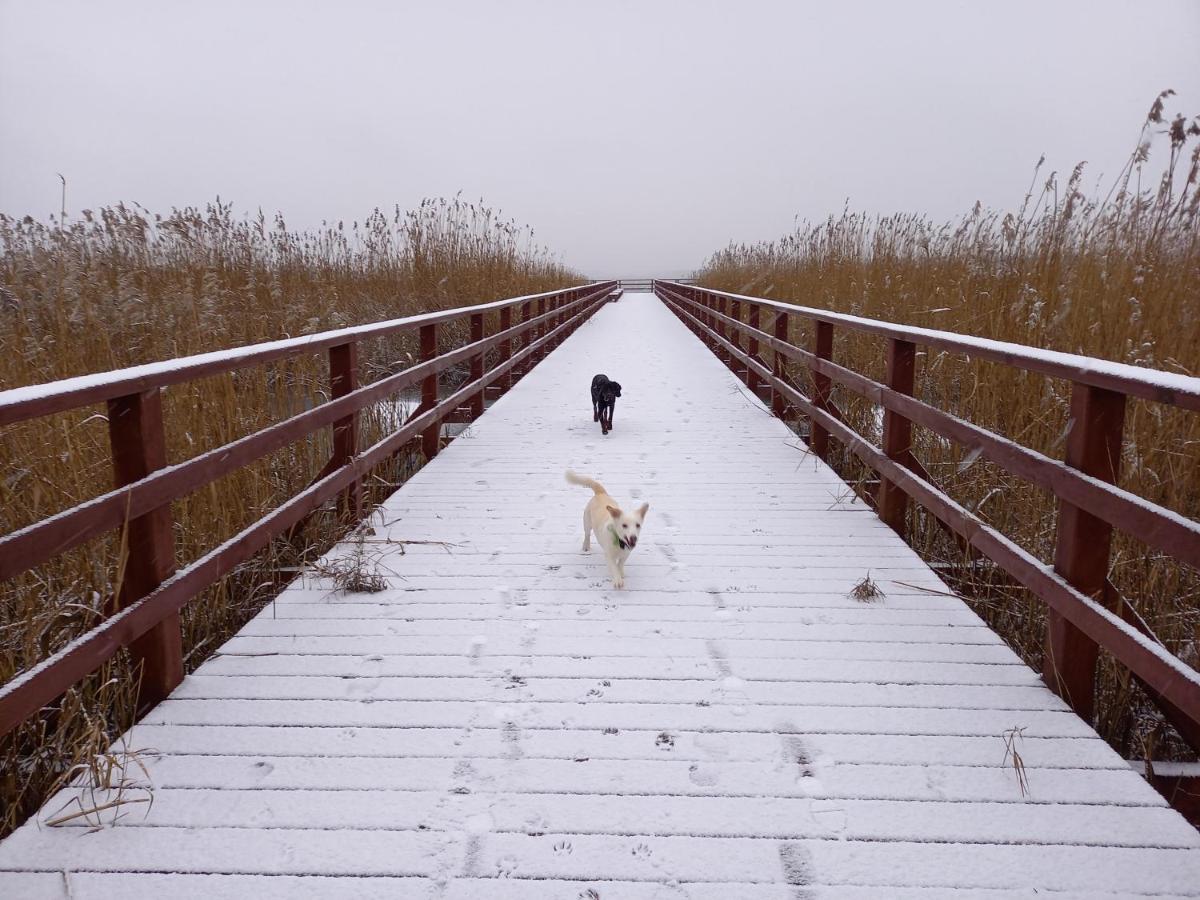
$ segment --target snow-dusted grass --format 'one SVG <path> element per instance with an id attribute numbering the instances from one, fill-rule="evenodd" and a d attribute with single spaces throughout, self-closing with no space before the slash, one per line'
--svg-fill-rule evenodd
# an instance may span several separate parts
<path id="1" fill-rule="evenodd" d="M 1106 197 L 1086 197 L 1082 164 L 1066 179 L 1038 174 L 1022 206 L 1011 214 L 977 208 L 959 222 L 940 224 L 910 214 L 873 219 L 850 211 L 770 243 L 732 246 L 714 255 L 699 275 L 704 286 L 871 318 L 1109 360 L 1092 367 L 1112 370 L 1115 363 L 1163 371 L 1155 380 L 1168 387 L 1181 375 L 1200 376 L 1200 325 L 1196 291 L 1200 253 L 1200 123 L 1164 114 L 1158 100 L 1138 140 L 1139 149 Z M 919 351 L 916 382 L 919 398 L 1059 460 L 1063 458 L 1071 385 L 994 363 L 972 362 L 948 351 Z M 1057 501 L 974 454 L 918 427 L 914 433 L 916 455 L 948 494 L 1045 561 L 1053 560 Z M 1145 401 L 1128 402 L 1120 487 L 1191 519 L 1200 519 L 1200 415 Z M 1116 535 L 1111 579 L 1171 650 L 1191 666 L 1200 668 L 1200 573 L 1150 551 L 1133 536 Z M 966 564 L 954 542 L 924 515 L 914 522 L 914 543 L 928 559 L 951 564 L 945 573 L 983 616 L 1032 664 L 1040 666 L 1044 636 L 1044 606 L 991 567 Z M 1127 756 L 1180 754 L 1171 730 L 1124 670 L 1102 655 L 1098 727 Z M 835 328 L 835 361 L 884 381 L 886 342 Z M 878 408 L 837 387 L 833 398 L 855 429 L 878 442 L 882 421 Z M 849 455 L 835 455 L 834 464 L 849 482 L 863 481 L 862 467 Z M 793 315 L 791 340 L 808 347 L 812 335 Z M 812 387 L 805 370 L 792 371 L 807 392 Z M 771 330 L 771 315 L 763 314 L 763 329 Z M 1156 180 L 1163 169 L 1175 179 Z"/>

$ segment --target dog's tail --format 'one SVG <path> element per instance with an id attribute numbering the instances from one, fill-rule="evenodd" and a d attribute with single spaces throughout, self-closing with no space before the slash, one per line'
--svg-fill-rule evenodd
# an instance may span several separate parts
<path id="1" fill-rule="evenodd" d="M 572 484 L 591 488 L 595 494 L 607 494 L 606 489 L 598 482 L 592 479 L 580 476 L 568 469 L 565 474 L 566 481 Z"/>

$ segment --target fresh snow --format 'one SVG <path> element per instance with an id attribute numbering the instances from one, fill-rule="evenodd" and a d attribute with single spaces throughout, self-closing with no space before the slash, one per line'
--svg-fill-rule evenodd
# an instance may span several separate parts
<path id="1" fill-rule="evenodd" d="M 146 763 L 154 800 L 106 811 L 97 830 L 85 819 L 50 828 L 48 819 L 110 796 L 69 788 L 0 846 L 0 897 L 39 898 L 373 897 L 622 900 L 949 898 L 1200 896 L 1200 836 L 1080 720 L 824 465 L 797 448 L 797 440 L 652 295 L 628 293 L 603 309 L 382 506 L 364 543 L 390 587 L 377 594 L 343 594 L 318 577 L 301 577 L 117 744 Z M 626 591 L 611 590 L 601 554 L 580 552 L 585 491 L 562 481 L 567 467 L 601 480 L 620 501 L 651 504 L 642 541 L 629 559 Z M 623 383 L 613 432 L 605 438 L 591 421 L 588 385 L 598 370 Z M 872 604 L 853 601 L 848 592 L 868 571 L 886 595 Z M 1014 728 L 1029 787 L 1024 795 L 1004 748 Z"/>

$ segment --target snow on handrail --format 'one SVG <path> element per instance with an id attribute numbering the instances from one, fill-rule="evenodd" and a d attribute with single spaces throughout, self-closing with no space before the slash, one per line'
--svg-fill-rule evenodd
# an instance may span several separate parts
<path id="1" fill-rule="evenodd" d="M 312 352 L 341 344 L 451 320 L 466 315 L 483 313 L 595 286 L 598 281 L 563 289 L 338 329 L 161 361 L 0 391 L 0 426 L 63 411 L 125 395 L 263 363 L 304 352 Z"/>
<path id="2" fill-rule="evenodd" d="M 749 303 L 856 330 L 933 347 L 963 352 L 968 355 L 1183 408 L 1200 411 L 1200 378 L 1080 355 L 952 332 L 900 324 L 789 303 L 668 281 L 662 283 Z"/>

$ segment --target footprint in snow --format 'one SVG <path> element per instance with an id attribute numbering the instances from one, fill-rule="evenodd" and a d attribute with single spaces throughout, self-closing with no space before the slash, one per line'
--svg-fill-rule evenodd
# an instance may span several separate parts
<path id="1" fill-rule="evenodd" d="M 719 779 L 719 775 L 716 769 L 711 767 L 703 767 L 698 764 L 692 764 L 689 768 L 689 780 L 694 784 L 701 787 L 711 787 L 716 785 Z"/>
<path id="2" fill-rule="evenodd" d="M 560 856 L 571 855 L 573 852 L 573 845 L 568 841 L 563 840 L 558 842 L 553 845 L 553 850 L 555 854 Z"/>
<path id="3" fill-rule="evenodd" d="M 633 847 L 631 854 L 636 858 L 640 860 L 649 860 L 653 855 L 650 847 L 642 842 Z"/>
<path id="4" fill-rule="evenodd" d="M 517 869 L 517 860 L 511 857 L 500 857 L 496 862 L 496 874 L 501 878 L 509 878 Z"/>

